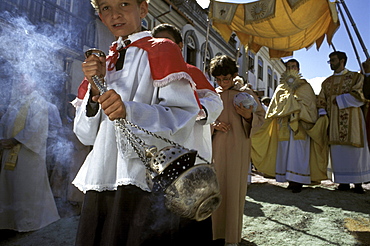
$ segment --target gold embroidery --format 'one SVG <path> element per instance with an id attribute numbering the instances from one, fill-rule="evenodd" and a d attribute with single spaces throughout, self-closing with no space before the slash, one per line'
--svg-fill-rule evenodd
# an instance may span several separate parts
<path id="1" fill-rule="evenodd" d="M 329 144 L 334 145 L 349 145 L 357 147 L 363 147 L 363 132 L 361 118 L 362 113 L 360 108 L 352 107 L 347 107 L 339 110 L 336 99 L 339 95 L 347 94 L 351 95 L 359 100 L 363 100 L 362 87 L 362 75 L 357 73 L 348 71 L 348 72 L 340 76 L 334 75 L 326 79 L 323 83 L 317 106 L 320 108 L 325 108 L 330 119 L 329 134 Z"/>

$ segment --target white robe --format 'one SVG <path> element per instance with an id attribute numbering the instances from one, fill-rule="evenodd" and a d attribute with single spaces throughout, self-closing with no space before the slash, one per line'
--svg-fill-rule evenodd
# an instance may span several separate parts
<path id="1" fill-rule="evenodd" d="M 303 184 L 311 184 L 309 158 L 310 160 L 310 137 L 306 135 L 306 139 L 302 140 L 295 140 L 293 131 L 290 128 L 290 137 L 289 141 L 279 141 L 278 146 L 276 162 L 276 182 L 285 182 L 292 181 L 297 182 Z"/>
<path id="2" fill-rule="evenodd" d="M 131 122 L 152 132 L 172 140 L 183 145 L 192 130 L 199 111 L 199 107 L 194 96 L 194 92 L 187 79 L 176 78 L 176 74 L 170 74 L 168 83 L 162 87 L 154 87 L 147 51 L 132 46 L 127 49 L 123 70 L 107 72 L 106 78 L 108 89 L 114 89 L 120 96 L 126 107 L 126 119 Z M 97 114 L 93 117 L 86 117 L 86 107 L 90 94 L 87 92 L 81 106 L 77 108 L 76 116 L 74 124 L 74 131 L 81 142 L 86 145 L 94 145 L 93 149 L 89 154 L 73 182 L 75 186 L 85 193 L 89 190 L 101 191 L 108 190 L 116 190 L 119 185 L 133 185 L 150 192 L 146 179 L 146 168 L 135 152 L 130 147 L 125 151 L 121 151 L 118 146 L 114 122 L 109 120 L 100 107 Z M 158 150 L 170 144 L 150 136 L 136 129 L 131 130 L 148 144 L 157 146 Z M 150 32 L 139 32 L 128 37 L 133 42 L 144 37 L 150 36 Z"/>
<path id="3" fill-rule="evenodd" d="M 331 167 L 332 165 L 333 178 L 335 183 L 361 183 L 370 181 L 370 153 L 366 139 L 367 139 L 366 127 L 363 115 L 360 113 L 362 124 L 362 130 L 364 134 L 364 147 L 361 148 L 348 145 L 331 145 L 330 147 Z M 359 101 L 349 94 L 343 94 L 336 97 L 337 102 L 340 109 L 351 107 L 360 107 L 364 103 Z"/>
<path id="4" fill-rule="evenodd" d="M 198 151 L 198 155 L 206 160 L 210 163 L 212 162 L 212 139 L 211 128 L 210 124 L 214 122 L 219 116 L 223 109 L 223 103 L 218 93 L 212 91 L 207 89 L 201 89 L 197 91 L 200 102 L 203 107 L 207 112 L 207 118 L 197 120 L 191 133 L 184 144 L 185 147 L 197 150 Z M 196 164 L 205 163 L 205 162 L 197 157 Z"/>
<path id="5" fill-rule="evenodd" d="M 46 102 L 36 91 L 10 105 L 6 113 L 2 118 L 0 124 L 0 139 L 7 139 L 12 137 L 14 123 L 19 110 L 27 100 L 31 100 L 27 114 L 25 126 L 15 137 L 22 145 L 18 155 L 18 161 L 14 170 L 4 170 L 4 164 L 9 150 L 4 150 L 2 158 L 0 176 L 0 229 L 9 229 L 23 232 L 37 230 L 59 219 L 57 208 L 51 191 L 47 174 L 45 159 L 46 151 L 46 142 L 48 134 L 48 108 Z"/>

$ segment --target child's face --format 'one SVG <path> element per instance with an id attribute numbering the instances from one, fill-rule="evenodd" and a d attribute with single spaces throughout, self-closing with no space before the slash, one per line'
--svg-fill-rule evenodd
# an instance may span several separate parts
<path id="1" fill-rule="evenodd" d="M 234 81 L 233 80 L 235 76 L 234 76 L 230 74 L 229 74 L 225 76 L 223 75 L 217 76 L 215 77 L 216 79 L 217 84 L 225 90 L 226 90 L 233 86 L 234 85 Z"/>
<path id="2" fill-rule="evenodd" d="M 99 0 L 99 15 L 102 21 L 108 28 L 117 39 L 120 35 L 124 38 L 136 32 L 141 31 L 141 20 L 145 17 L 148 12 L 148 5 L 146 1 L 143 1 L 139 6 L 136 0 Z"/>

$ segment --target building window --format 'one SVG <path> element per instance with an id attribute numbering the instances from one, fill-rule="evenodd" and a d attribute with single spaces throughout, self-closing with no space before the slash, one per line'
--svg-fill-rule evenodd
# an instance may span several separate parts
<path id="1" fill-rule="evenodd" d="M 205 63 L 207 65 L 209 65 L 211 60 L 211 57 L 209 49 L 208 48 L 206 52 Z"/>
<path id="2" fill-rule="evenodd" d="M 248 51 L 248 69 L 250 72 L 251 70 L 253 74 L 254 72 L 254 66 L 255 58 L 255 54 L 249 50 Z"/>
<path id="3" fill-rule="evenodd" d="M 149 25 L 147 20 L 146 19 L 142 19 L 141 25 L 143 29 L 148 30 L 149 30 Z"/>
<path id="4" fill-rule="evenodd" d="M 63 8 L 68 11 L 73 12 L 73 0 L 57 0 L 57 5 L 61 6 Z"/>
<path id="5" fill-rule="evenodd" d="M 258 57 L 258 79 L 263 80 L 263 62 L 262 58 Z"/>
<path id="6" fill-rule="evenodd" d="M 274 89 L 276 89 L 278 85 L 278 78 L 276 73 L 274 73 Z"/>
<path id="7" fill-rule="evenodd" d="M 270 66 L 268 66 L 268 87 L 273 89 L 273 86 L 272 81 L 273 83 L 272 74 L 272 70 Z"/>
<path id="8" fill-rule="evenodd" d="M 208 44 L 207 51 L 206 48 L 207 44 L 205 43 L 203 43 L 201 47 L 202 55 L 201 66 L 200 68 L 203 72 L 203 69 L 208 67 L 212 58 L 213 57 L 212 52 Z"/>
<path id="9" fill-rule="evenodd" d="M 19 4 L 18 5 L 19 7 L 28 9 L 29 7 L 29 0 L 19 0 Z"/>
<path id="10" fill-rule="evenodd" d="M 186 62 L 192 65 L 196 66 L 196 45 L 193 37 L 192 36 L 188 36 L 186 42 L 187 46 L 186 47 Z"/>
<path id="11" fill-rule="evenodd" d="M 236 38 L 235 40 L 236 35 L 237 34 L 233 33 L 230 38 L 228 42 L 234 49 L 236 49 L 236 45 L 237 43 Z"/>
<path id="12" fill-rule="evenodd" d="M 269 65 L 267 69 L 268 75 L 267 73 L 268 79 L 267 77 L 268 83 L 268 92 L 267 90 L 268 96 L 271 96 L 273 92 L 273 81 L 272 70 L 270 66 Z"/>

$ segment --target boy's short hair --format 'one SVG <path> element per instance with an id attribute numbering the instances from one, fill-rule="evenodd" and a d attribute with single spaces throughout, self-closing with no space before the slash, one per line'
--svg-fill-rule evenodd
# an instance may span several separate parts
<path id="1" fill-rule="evenodd" d="M 238 72 L 238 67 L 235 60 L 232 58 L 226 55 L 220 55 L 222 56 L 217 56 L 212 59 L 210 65 L 210 71 L 211 75 L 215 77 L 221 75 L 226 76 L 229 74 L 233 75 Z"/>
<path id="2" fill-rule="evenodd" d="M 99 11 L 99 7 L 98 0 L 90 0 L 91 4 L 97 13 L 101 12 Z M 148 4 L 150 1 L 151 0 L 135 0 L 139 3 L 137 4 L 140 4 L 145 1 L 147 1 Z"/>
<path id="3" fill-rule="evenodd" d="M 158 25 L 152 29 L 152 34 L 154 38 L 159 32 L 165 31 L 163 32 L 167 32 L 175 39 L 175 43 L 178 44 L 182 42 L 183 42 L 183 40 L 181 32 L 178 28 L 170 24 L 164 23 Z"/>

